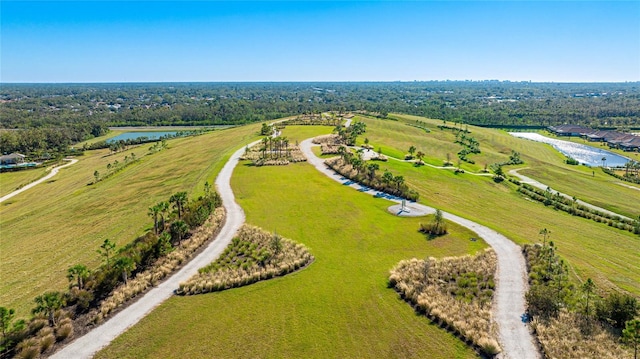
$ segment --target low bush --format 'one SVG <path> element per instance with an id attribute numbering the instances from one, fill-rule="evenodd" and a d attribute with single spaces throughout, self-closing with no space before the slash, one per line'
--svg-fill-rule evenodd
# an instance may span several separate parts
<path id="1" fill-rule="evenodd" d="M 495 252 L 490 248 L 474 256 L 450 257 L 437 260 L 435 258 L 403 260 L 390 271 L 389 286 L 394 288 L 405 300 L 415 306 L 417 310 L 465 340 L 471 341 L 479 350 L 488 355 L 494 355 L 502 351 L 495 337 L 495 328 L 491 321 L 491 305 L 495 286 L 494 279 L 497 263 Z"/>
<path id="2" fill-rule="evenodd" d="M 305 246 L 281 237 L 277 234 L 272 234 L 259 228 L 245 224 L 239 231 L 237 236 L 217 260 L 205 267 L 200 269 L 199 273 L 180 285 L 176 293 L 182 295 L 191 295 L 223 290 L 251 284 L 258 281 L 284 275 L 304 267 L 310 263 L 314 258 Z"/>

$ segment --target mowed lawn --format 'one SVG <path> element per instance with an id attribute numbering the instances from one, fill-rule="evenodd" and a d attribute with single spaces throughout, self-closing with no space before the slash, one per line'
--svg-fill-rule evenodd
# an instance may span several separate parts
<path id="1" fill-rule="evenodd" d="M 36 169 L 24 170 L 12 172 L 4 172 L 0 173 L 0 197 L 4 196 L 38 179 L 43 177 L 49 173 L 46 169 L 42 168 L 38 168 Z"/>
<path id="2" fill-rule="evenodd" d="M 152 227 L 152 219 L 146 214 L 149 207 L 179 191 L 187 191 L 192 198 L 202 193 L 205 180 L 212 184 L 218 171 L 233 151 L 257 138 L 258 125 L 254 125 L 213 132 L 205 135 L 168 141 L 169 148 L 146 157 L 150 144 L 132 148 L 124 152 L 109 156 L 109 150 L 87 151 L 74 166 L 63 169 L 53 178 L 0 204 L 0 278 L 0 305 L 17 309 L 17 317 L 29 317 L 34 297 L 50 290 L 64 290 L 67 286 L 66 271 L 70 266 L 82 263 L 94 269 L 99 263 L 99 255 L 95 252 L 106 237 L 116 242 L 119 248 Z M 117 160 L 122 163 L 132 152 L 141 160 L 102 182 L 89 186 L 95 170 L 106 174 L 106 165 Z"/>
<path id="3" fill-rule="evenodd" d="M 387 288 L 388 271 L 402 259 L 459 255 L 476 252 L 487 245 L 481 241 L 473 242 L 474 233 L 450 224 L 451 235 L 429 241 L 417 231 L 420 222 L 428 222 L 431 218 L 399 218 L 387 212 L 387 207 L 393 203 L 345 187 L 327 178 L 307 163 L 286 166 L 270 167 L 237 166 L 232 183 L 238 202 L 246 212 L 248 222 L 307 245 L 316 259 L 308 268 L 288 276 L 222 292 L 186 297 L 173 297 L 99 353 L 96 358 L 184 357 L 197 358 L 227 357 L 304 358 L 377 358 L 381 357 L 450 358 L 476 357 L 462 342 L 419 315 L 391 289 Z M 294 138 L 299 135 L 286 132 L 282 134 Z"/>
<path id="4" fill-rule="evenodd" d="M 603 224 L 572 216 L 526 199 L 515 191 L 516 186 L 507 182 L 496 184 L 488 177 L 475 176 L 467 173 L 455 175 L 452 171 L 435 169 L 427 166 L 415 167 L 411 164 L 391 160 L 381 164 L 381 173 L 386 167 L 397 175 L 403 175 L 407 183 L 421 193 L 420 202 L 457 214 L 495 229 L 520 244 L 541 241 L 540 230 L 545 227 L 551 231 L 551 239 L 558 245 L 560 255 L 569 262 L 575 280 L 585 280 L 590 276 L 602 290 L 619 288 L 640 296 L 640 267 L 637 262 L 640 257 L 640 237 L 625 231 L 614 229 Z M 563 158 L 549 146 L 531 141 L 524 141 L 513 137 L 502 131 L 469 126 L 473 136 L 479 139 L 483 155 L 499 157 L 502 152 L 505 161 L 512 148 L 520 153 L 527 167 L 541 171 L 561 168 Z M 429 134 L 398 121 L 380 120 L 366 120 L 368 125 L 366 135 L 377 149 L 377 143 L 395 143 L 395 151 L 400 152 L 412 144 L 427 154 L 427 162 L 440 158 L 443 152 L 439 149 L 449 136 L 434 127 Z M 625 187 L 602 181 L 604 174 L 596 174 L 596 182 L 578 183 L 582 192 L 573 192 L 577 197 L 586 201 L 596 192 L 600 183 L 603 196 L 615 203 L 627 203 L 627 207 L 637 207 L 637 193 L 618 192 L 617 187 Z M 443 121 L 422 119 L 429 124 L 439 124 Z M 570 178 L 572 172 L 566 172 Z M 570 184 L 573 179 L 566 179 Z"/>

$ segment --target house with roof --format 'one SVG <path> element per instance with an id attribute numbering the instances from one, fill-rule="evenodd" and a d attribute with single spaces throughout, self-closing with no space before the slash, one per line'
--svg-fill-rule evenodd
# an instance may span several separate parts
<path id="1" fill-rule="evenodd" d="M 25 162 L 25 155 L 18 153 L 12 153 L 8 155 L 4 155 L 0 156 L 0 165 L 16 165 L 21 164 Z"/>
<path id="2" fill-rule="evenodd" d="M 635 151 L 640 152 L 640 136 L 633 136 L 634 138 L 619 144 L 618 147 L 619 148 L 625 151 Z"/>
<path id="3" fill-rule="evenodd" d="M 548 130 L 558 136 L 576 136 L 576 137 L 585 135 L 586 133 L 590 133 L 594 131 L 593 129 L 582 126 L 574 125 L 559 125 L 557 126 L 548 126 Z"/>

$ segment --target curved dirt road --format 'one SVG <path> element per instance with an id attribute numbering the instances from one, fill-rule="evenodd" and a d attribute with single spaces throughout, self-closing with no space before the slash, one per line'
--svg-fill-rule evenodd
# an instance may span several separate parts
<path id="1" fill-rule="evenodd" d="M 37 180 L 28 184 L 23 187 L 4 196 L 0 198 L 0 203 L 39 184 L 53 177 L 58 173 L 60 169 L 70 166 L 78 162 L 78 159 L 64 159 L 71 162 L 64 165 L 53 168 L 49 174 L 44 177 Z"/>
<path id="2" fill-rule="evenodd" d="M 209 264 L 219 256 L 225 249 L 245 220 L 243 209 L 236 202 L 230 184 L 231 174 L 245 150 L 244 146 L 233 154 L 217 176 L 215 184 L 222 199 L 226 214 L 226 220 L 218 236 L 205 249 L 182 268 L 159 285 L 148 292 L 138 300 L 102 324 L 55 353 L 51 358 L 65 359 L 72 358 L 89 358 L 152 311 L 156 307 L 173 295 L 174 291 L 178 287 L 180 282 L 185 281 L 197 273 L 198 269 Z"/>
<path id="3" fill-rule="evenodd" d="M 515 176 L 519 178 L 520 182 L 528 184 L 532 186 L 540 189 L 545 190 L 550 187 L 536 180 L 521 174 L 516 171 L 520 170 L 525 168 L 515 169 L 508 171 L 509 174 Z M 622 215 L 588 203 L 578 199 L 576 202 L 581 205 L 601 212 L 606 213 L 612 216 L 617 216 L 624 219 L 633 220 L 630 218 Z M 551 193 L 555 195 L 556 193 L 563 197 L 568 199 L 572 199 L 572 197 L 564 193 L 551 189 L 550 188 Z"/>
<path id="4" fill-rule="evenodd" d="M 493 317 L 498 329 L 498 339 L 503 350 L 499 358 L 530 359 L 541 358 L 527 325 L 523 324 L 521 317 L 525 312 L 525 302 L 524 295 L 528 286 L 525 262 L 520 247 L 504 236 L 489 228 L 455 215 L 443 212 L 445 218 L 472 230 L 487 242 L 495 251 L 498 259 L 496 288 L 493 309 Z M 324 164 L 324 160 L 317 157 L 311 150 L 312 145 L 311 138 L 301 142 L 300 146 L 309 163 L 328 176 L 338 182 L 345 184 L 345 179 Z M 434 213 L 436 209 L 417 203 L 410 203 L 406 207 L 427 213 Z M 350 183 L 349 186 L 363 192 L 378 192 L 367 189 L 355 183 Z M 397 203 L 401 203 L 401 199 L 391 196 L 384 198 Z"/>

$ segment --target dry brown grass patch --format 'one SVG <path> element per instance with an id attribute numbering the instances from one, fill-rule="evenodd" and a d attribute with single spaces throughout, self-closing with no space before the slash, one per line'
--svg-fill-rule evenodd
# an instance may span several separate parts
<path id="1" fill-rule="evenodd" d="M 403 298 L 414 305 L 418 311 L 425 313 L 428 317 L 467 341 L 471 341 L 474 345 L 487 354 L 496 354 L 501 350 L 495 337 L 495 328 L 491 321 L 491 306 L 495 284 L 493 279 L 496 269 L 497 261 L 495 253 L 491 248 L 486 250 L 474 256 L 450 257 L 437 260 L 431 257 L 426 260 L 413 259 L 401 261 L 390 273 L 389 285 L 397 290 Z"/>
<path id="2" fill-rule="evenodd" d="M 181 283 L 177 293 L 185 295 L 191 295 L 223 290 L 246 285 L 262 280 L 284 275 L 306 266 L 314 259 L 306 247 L 276 234 L 272 234 L 257 227 L 245 224 L 240 230 L 237 236 L 218 259 L 206 267 L 200 269 L 200 273 L 192 277 L 186 283 Z"/>

